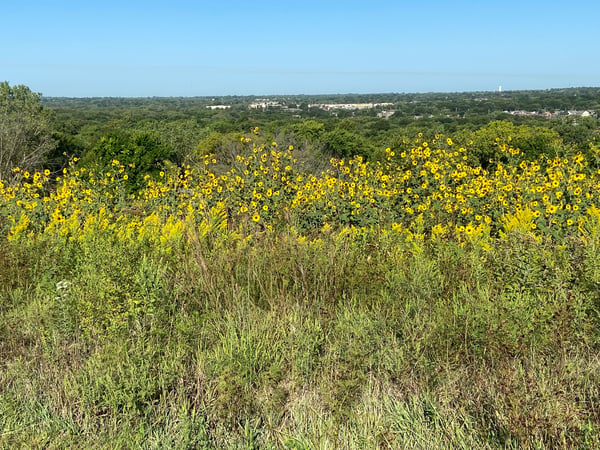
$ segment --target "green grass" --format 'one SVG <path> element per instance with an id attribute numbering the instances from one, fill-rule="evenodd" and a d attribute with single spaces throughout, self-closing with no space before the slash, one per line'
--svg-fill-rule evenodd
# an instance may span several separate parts
<path id="1" fill-rule="evenodd" d="M 533 242 L 515 235 L 500 241 L 488 252 L 450 242 L 427 246 L 422 251 L 378 231 L 346 236 L 322 235 L 319 241 L 303 241 L 291 232 L 264 232 L 244 241 L 225 236 L 193 240 L 169 253 L 134 242 L 123 244 L 100 235 L 93 242 L 33 241 L 28 244 L 3 243 L 0 258 L 0 448 L 416 448 L 597 448 L 600 444 L 600 391 L 598 253 L 579 242 Z"/>

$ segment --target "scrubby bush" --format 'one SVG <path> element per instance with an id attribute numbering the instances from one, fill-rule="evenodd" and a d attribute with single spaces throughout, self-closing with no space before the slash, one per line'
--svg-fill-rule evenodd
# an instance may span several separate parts
<path id="1" fill-rule="evenodd" d="M 127 182 L 128 190 L 132 192 L 138 191 L 146 185 L 144 178 L 147 174 L 154 178 L 164 169 L 167 162 L 177 162 L 174 150 L 162 143 L 159 139 L 148 133 L 141 133 L 132 135 L 122 134 L 103 137 L 93 149 L 90 157 L 96 160 L 99 170 L 104 171 L 111 170 L 116 163 L 128 167 Z"/>

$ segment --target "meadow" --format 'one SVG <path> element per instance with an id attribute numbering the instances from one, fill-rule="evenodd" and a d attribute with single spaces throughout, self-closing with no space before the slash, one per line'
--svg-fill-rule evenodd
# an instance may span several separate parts
<path id="1" fill-rule="evenodd" d="M 438 135 L 429 140 L 419 134 L 377 161 L 332 158 L 325 169 L 316 171 L 303 166 L 296 149 L 267 142 L 257 129 L 241 138 L 239 153 L 226 165 L 209 153 L 194 165 L 170 165 L 155 176 L 147 175 L 140 190 L 129 176 L 135 168 L 116 159 L 105 172 L 85 167 L 75 157 L 61 173 L 14 168 L 15 181 L 0 182 L 0 447 L 47 448 L 600 448 L 600 289 L 600 151 L 526 158 L 519 149 L 499 142 L 497 157 L 481 164 L 468 146 L 456 146 L 451 137 Z"/>

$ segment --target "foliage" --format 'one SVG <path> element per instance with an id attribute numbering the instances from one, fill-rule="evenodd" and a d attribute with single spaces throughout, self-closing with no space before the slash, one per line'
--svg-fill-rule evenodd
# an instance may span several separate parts
<path id="1" fill-rule="evenodd" d="M 226 157 L 232 156 L 230 137 L 241 134 L 256 126 L 261 128 L 270 141 L 275 140 L 282 146 L 292 145 L 310 158 L 324 150 L 324 135 L 340 129 L 349 132 L 348 141 L 333 141 L 335 156 L 351 157 L 357 154 L 378 160 L 380 155 L 372 154 L 373 148 L 394 148 L 396 138 L 413 136 L 421 130 L 429 141 L 436 134 L 453 135 L 458 144 L 465 146 L 474 138 L 467 135 L 487 126 L 490 121 L 511 122 L 515 133 L 524 138 L 507 144 L 525 152 L 528 157 L 538 157 L 528 151 L 533 148 L 551 155 L 556 151 L 571 155 L 588 151 L 590 142 L 598 143 L 598 88 L 574 88 L 539 91 L 505 91 L 501 93 L 479 92 L 453 93 L 296 96 L 272 96 L 268 99 L 282 106 L 263 109 L 249 108 L 255 97 L 133 98 L 95 98 L 83 99 L 43 98 L 43 104 L 56 115 L 54 123 L 58 139 L 74 145 L 61 150 L 71 156 L 80 156 L 94 147 L 101 137 L 121 132 L 132 133 L 152 133 L 176 152 L 178 160 L 194 161 L 194 150 L 205 137 L 214 132 L 225 140 Z M 353 103 L 390 104 L 361 110 L 321 109 L 314 104 L 337 104 L 343 107 Z M 493 140 L 497 137 L 490 133 L 492 141 L 481 158 L 481 163 L 487 166 L 490 155 L 496 152 Z M 547 130 L 557 131 L 562 141 L 557 148 Z M 394 113 L 390 116 L 378 117 L 382 112 Z M 340 133 L 335 133 L 329 138 L 340 137 Z M 529 130 L 518 130 L 524 124 Z"/>
<path id="2" fill-rule="evenodd" d="M 130 136 L 126 135 L 116 135 L 103 137 L 95 147 L 92 152 L 99 162 L 100 170 L 107 170 L 116 165 L 123 164 L 129 168 L 126 179 L 129 192 L 136 192 L 145 185 L 144 177 L 148 175 L 156 178 L 161 170 L 165 169 L 165 162 L 170 161 L 175 157 L 174 151 L 147 132 Z"/>
<path id="3" fill-rule="evenodd" d="M 256 145 L 250 137 L 242 137 L 242 150 L 229 170 L 213 171 L 218 165 L 214 156 L 204 155 L 201 166 L 195 169 L 190 166 L 161 171 L 156 159 L 166 151 L 146 135 L 126 141 L 115 138 L 103 139 L 97 153 L 107 164 L 100 174 L 74 163 L 58 180 L 57 190 L 52 191 L 49 171 L 31 173 L 18 169 L 22 182 L 15 186 L 2 186 L 8 235 L 14 237 L 54 230 L 74 229 L 78 234 L 86 232 L 86 224 L 105 220 L 108 225 L 128 226 L 129 233 L 143 233 L 144 221 L 152 220 L 153 227 L 183 227 L 202 219 L 212 209 L 225 211 L 231 226 L 248 224 L 262 230 L 293 226 L 303 233 L 329 226 L 336 229 L 346 226 L 391 229 L 417 244 L 425 238 L 453 238 L 462 243 L 475 243 L 486 248 L 495 237 L 516 230 L 538 240 L 548 237 L 561 242 L 569 235 L 581 236 L 586 223 L 595 218 L 600 179 L 598 171 L 582 156 L 523 159 L 520 149 L 500 145 L 501 160 L 487 170 L 469 164 L 470 151 L 453 143 L 452 139 L 437 134 L 430 143 L 418 135 L 410 150 L 398 152 L 387 148 L 385 161 L 368 162 L 359 157 L 347 160 L 331 158 L 329 167 L 318 175 L 303 172 L 292 147 L 281 150 L 276 143 Z M 145 185 L 138 194 L 131 188 Z M 91 207 L 98 200 L 104 208 Z M 131 215 L 130 211 L 139 211 L 140 216 Z"/>
<path id="4" fill-rule="evenodd" d="M 354 156 L 370 156 L 373 150 L 369 143 L 365 140 L 351 131 L 341 128 L 336 129 L 325 133 L 323 139 L 325 153 L 338 158 L 346 158 Z"/>
<path id="5" fill-rule="evenodd" d="M 55 144 L 53 139 L 48 110 L 41 104 L 41 94 L 32 92 L 28 87 L 23 85 L 11 86 L 6 81 L 0 83 L 0 179 L 9 180 L 11 176 L 11 170 L 15 167 L 19 167 L 25 170 L 33 170 L 41 168 L 45 161 L 46 155 L 53 150 Z"/>
<path id="6" fill-rule="evenodd" d="M 324 124 L 315 120 L 306 120 L 293 125 L 293 130 L 296 142 L 299 144 L 307 142 L 308 143 L 313 143 L 318 141 L 321 137 L 324 131 Z"/>
<path id="7" fill-rule="evenodd" d="M 214 155 L 203 155 L 198 166 L 170 167 L 146 178 L 140 192 L 130 193 L 125 177 L 134 168 L 116 160 L 100 173 L 74 159 L 57 178 L 48 171 L 16 171 L 18 184 L 0 184 L 0 355 L 0 447 L 199 448 L 595 448 L 600 445 L 599 337 L 600 236 L 599 173 L 583 155 L 527 158 L 515 147 L 500 148 L 501 157 L 486 169 L 470 164 L 471 147 L 461 147 L 447 136 L 415 136 L 401 148 L 385 150 L 382 161 L 333 158 L 320 174 L 304 171 L 294 148 L 280 146 L 255 133 L 241 138 L 233 166 L 220 166 Z"/>
<path id="8" fill-rule="evenodd" d="M 523 157 L 529 160 L 542 157 L 564 156 L 558 154 L 561 147 L 561 138 L 557 132 L 544 127 L 523 125 L 515 126 L 512 122 L 504 121 L 494 121 L 485 126 L 473 132 L 464 132 L 460 138 L 463 142 L 468 142 L 471 148 L 476 149 L 473 155 L 476 159 L 472 163 L 481 165 L 485 168 L 489 167 L 491 161 L 502 161 L 507 162 L 501 149 L 510 147 L 518 149 Z"/>

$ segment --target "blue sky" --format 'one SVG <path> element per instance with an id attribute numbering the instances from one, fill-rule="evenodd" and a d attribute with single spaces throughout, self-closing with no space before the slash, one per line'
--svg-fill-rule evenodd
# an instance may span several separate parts
<path id="1" fill-rule="evenodd" d="M 92 96 L 192 96 L 410 92 L 449 92 L 505 90 L 538 89 L 600 85 L 600 2 L 595 1 L 445 1 L 319 0 L 192 1 L 188 0 L 142 1 L 43 1 L 22 0 L 6 2 L 0 9 L 1 23 L 0 81 L 25 85 L 47 96 L 87 97 Z"/>

